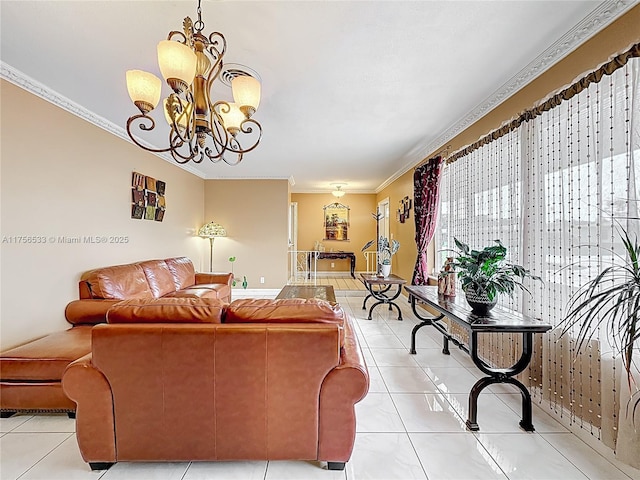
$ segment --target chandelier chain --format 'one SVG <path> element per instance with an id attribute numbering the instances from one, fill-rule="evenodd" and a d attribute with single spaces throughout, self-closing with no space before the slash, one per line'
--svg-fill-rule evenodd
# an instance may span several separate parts
<path id="1" fill-rule="evenodd" d="M 194 26 L 197 32 L 200 33 L 204 28 L 204 23 L 201 18 L 202 11 L 201 8 L 201 0 L 198 0 L 198 4 L 197 11 L 198 19 Z"/>

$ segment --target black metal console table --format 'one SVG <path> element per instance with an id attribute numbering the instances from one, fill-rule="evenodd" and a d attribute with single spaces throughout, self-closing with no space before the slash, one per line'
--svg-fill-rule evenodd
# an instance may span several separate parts
<path id="1" fill-rule="evenodd" d="M 443 334 L 443 354 L 449 354 L 450 341 L 469 354 L 477 367 L 488 376 L 476 381 L 469 394 L 469 416 L 466 422 L 468 430 L 478 431 L 477 416 L 477 406 L 478 396 L 484 388 L 496 383 L 507 383 L 515 385 L 520 391 L 522 398 L 522 419 L 519 424 L 526 431 L 533 431 L 531 397 L 527 387 L 514 377 L 523 371 L 531 361 L 533 349 L 533 334 L 547 332 L 552 326 L 534 318 L 528 317 L 513 311 L 496 307 L 484 317 L 473 314 L 462 293 L 455 297 L 438 296 L 437 287 L 423 286 L 404 286 L 409 295 L 413 312 L 423 322 L 413 327 L 410 354 L 416 354 L 415 337 L 419 329 L 427 325 L 431 325 Z M 489 365 L 478 356 L 478 333 L 514 333 L 522 335 L 523 343 L 521 356 L 515 364 L 508 368 L 499 368 Z M 450 335 L 446 326 L 440 321 L 446 317 L 467 330 L 470 345 L 466 346 Z M 420 315 L 416 308 L 416 300 L 422 301 L 441 315 L 435 318 L 426 318 Z"/>
<path id="2" fill-rule="evenodd" d="M 406 280 L 394 274 L 390 274 L 386 277 L 381 277 L 374 274 L 368 274 L 362 273 L 360 276 L 363 283 L 368 291 L 368 295 L 364 298 L 362 309 L 366 309 L 366 303 L 369 298 L 373 298 L 378 301 L 371 305 L 368 315 L 368 320 L 372 320 L 372 313 L 375 307 L 382 304 L 388 304 L 390 312 L 394 306 L 398 312 L 398 320 L 403 320 L 401 310 L 394 300 L 400 295 L 402 286 L 406 283 Z M 397 287 L 395 293 L 389 291 L 394 284 Z"/>

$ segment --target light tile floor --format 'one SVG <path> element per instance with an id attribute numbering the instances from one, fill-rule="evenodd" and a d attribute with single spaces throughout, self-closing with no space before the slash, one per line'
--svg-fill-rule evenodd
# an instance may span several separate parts
<path id="1" fill-rule="evenodd" d="M 22 415 L 0 420 L 0 480 L 76 480 L 138 480 L 259 479 L 263 480 L 292 479 L 352 480 L 361 479 L 545 479 L 640 479 L 640 472 L 609 460 L 598 453 L 534 404 L 534 434 L 519 429 L 519 394 L 486 391 L 480 396 L 478 421 L 482 430 L 474 434 L 465 429 L 468 390 L 480 375 L 467 356 L 455 348 L 450 356 L 440 354 L 441 343 L 437 333 L 428 327 L 420 330 L 417 355 L 408 354 L 411 330 L 417 322 L 406 302 L 399 301 L 405 320 L 401 322 L 384 308 L 375 309 L 373 320 L 366 320 L 366 311 L 361 310 L 363 296 L 342 297 L 338 291 L 338 300 L 353 316 L 371 376 L 370 392 L 357 406 L 357 436 L 353 454 L 344 472 L 327 471 L 325 464 L 314 462 L 273 461 L 269 462 L 119 463 L 107 471 L 92 472 L 80 457 L 74 433 L 74 422 L 63 415 L 36 416 Z"/>

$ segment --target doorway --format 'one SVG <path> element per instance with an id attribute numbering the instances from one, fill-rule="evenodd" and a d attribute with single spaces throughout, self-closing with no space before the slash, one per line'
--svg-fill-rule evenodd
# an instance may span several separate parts
<path id="1" fill-rule="evenodd" d="M 390 217 L 389 219 L 390 205 L 389 199 L 388 197 L 378 202 L 378 212 L 382 214 L 379 223 L 379 235 L 384 237 L 390 240 Z"/>
<path id="2" fill-rule="evenodd" d="M 298 206 L 297 202 L 291 202 L 289 212 L 289 221 L 288 244 L 289 250 L 297 250 L 297 243 L 298 229 L 297 225 L 298 221 Z"/>

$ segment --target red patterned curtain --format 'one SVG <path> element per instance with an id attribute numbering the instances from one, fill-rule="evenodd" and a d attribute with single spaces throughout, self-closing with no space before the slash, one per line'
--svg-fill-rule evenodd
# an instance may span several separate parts
<path id="1" fill-rule="evenodd" d="M 440 184 L 442 168 L 442 157 L 438 156 L 431 159 L 426 163 L 416 168 L 414 175 L 414 197 L 415 239 L 418 253 L 412 281 L 412 285 L 426 285 L 428 281 L 427 258 L 427 247 L 434 235 L 436 226 Z"/>

